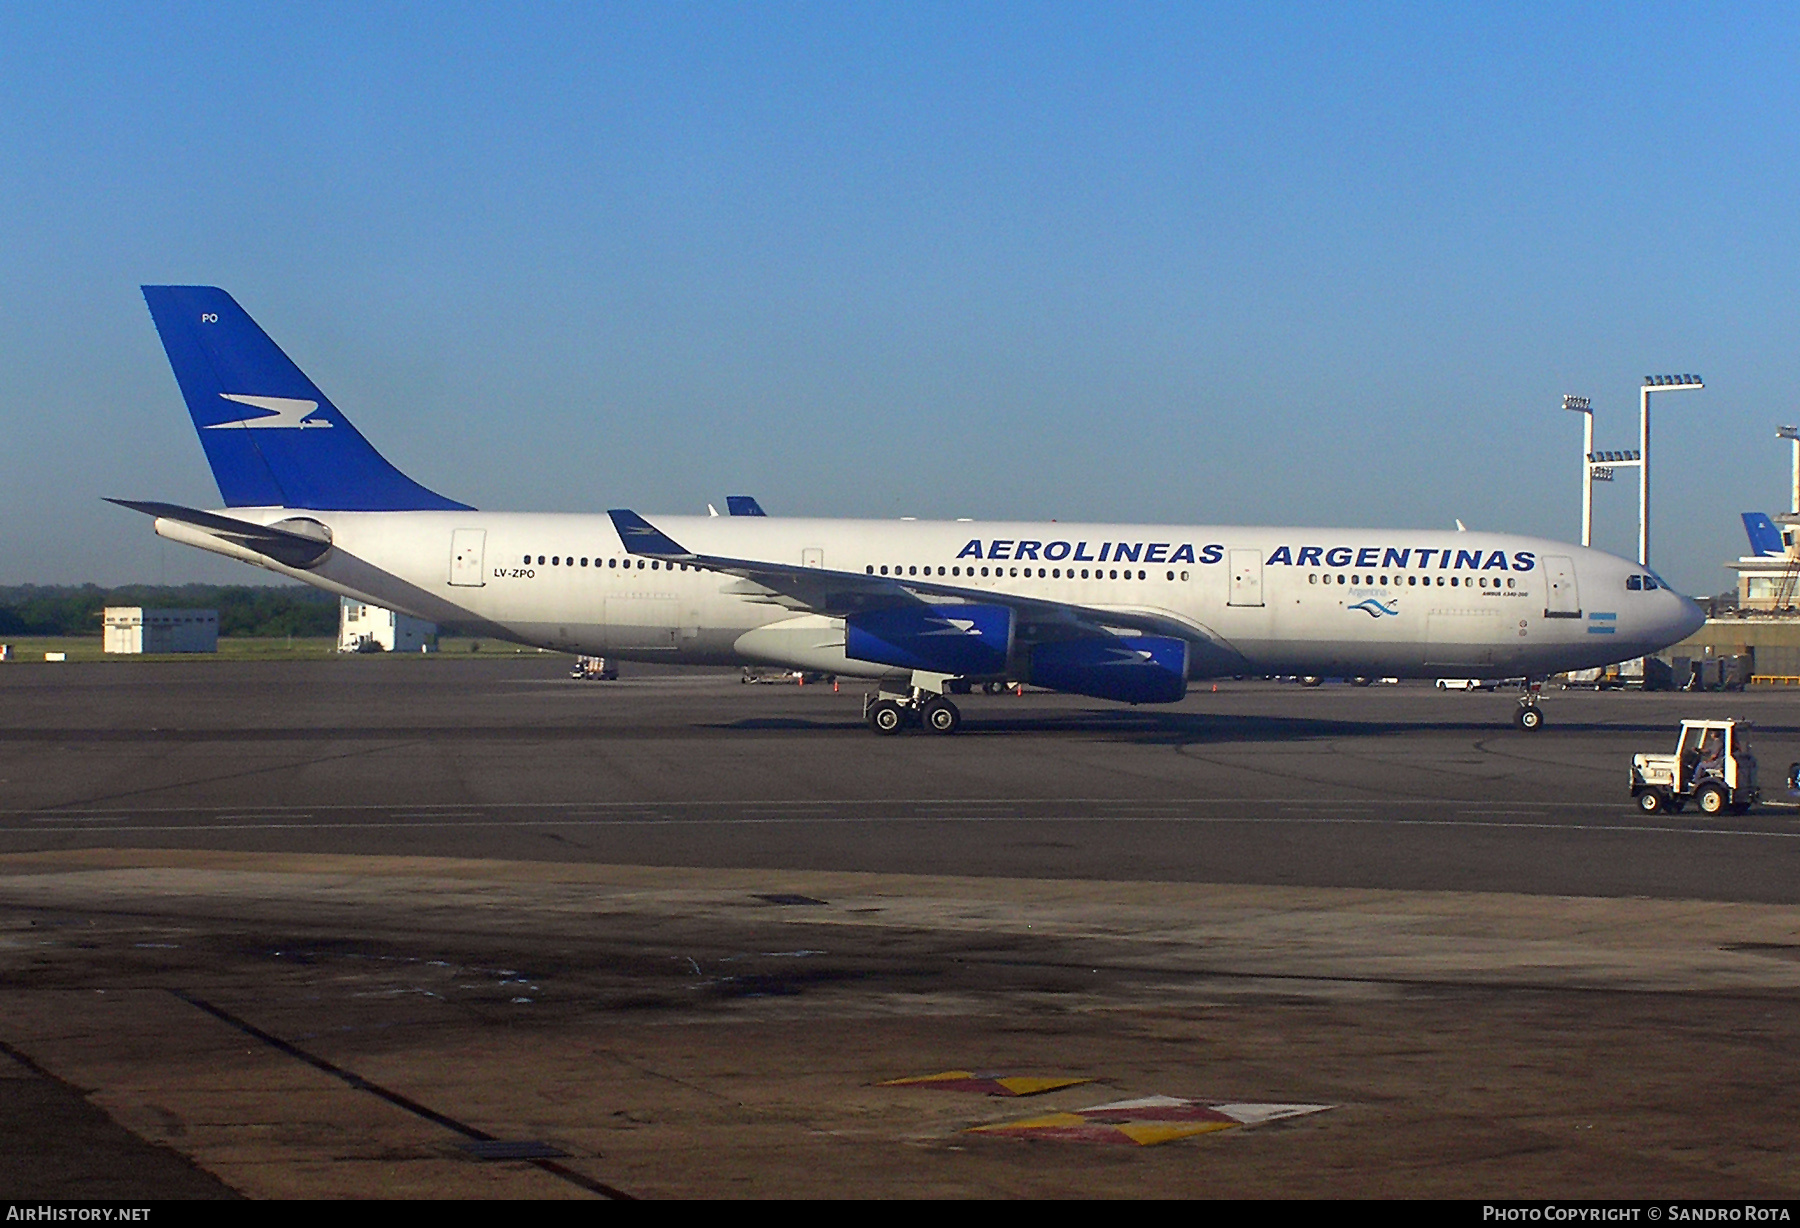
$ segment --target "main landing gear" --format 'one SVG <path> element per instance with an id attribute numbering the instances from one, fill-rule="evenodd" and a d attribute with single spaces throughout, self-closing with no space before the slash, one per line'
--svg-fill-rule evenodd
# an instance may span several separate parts
<path id="1" fill-rule="evenodd" d="M 1535 732 L 1542 728 L 1544 721 L 1544 715 L 1538 703 L 1541 683 L 1527 679 L 1524 693 L 1514 714 L 1514 724 L 1520 731 Z"/>
<path id="2" fill-rule="evenodd" d="M 886 736 L 894 735 L 915 724 L 933 734 L 948 735 L 957 732 L 961 723 L 961 714 L 956 705 L 943 695 L 915 687 L 909 695 L 883 694 L 865 697 L 864 716 L 874 733 Z"/>

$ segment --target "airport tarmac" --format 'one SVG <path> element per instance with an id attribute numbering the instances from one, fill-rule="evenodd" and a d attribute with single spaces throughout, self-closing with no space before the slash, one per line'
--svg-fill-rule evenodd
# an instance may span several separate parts
<path id="1" fill-rule="evenodd" d="M 0 1187 L 21 1196 L 78 1195 L 104 1172 L 132 1174 L 144 1193 L 569 1195 L 1793 1195 L 1800 994 L 1800 821 L 1786 808 L 1721 820 L 1636 814 L 1623 787 L 1630 752 L 1667 746 L 1681 716 L 1748 716 L 1771 793 L 1800 753 L 1800 696 L 1548 693 L 1542 733 L 1513 731 L 1510 696 L 1226 681 L 1170 709 L 1128 709 L 1054 694 L 967 698 L 963 734 L 877 738 L 860 724 L 860 688 L 739 686 L 735 674 L 627 669 L 616 684 L 569 681 L 560 657 L 0 667 L 0 1067 L 38 1108 L 0 1120 Z M 1330 1105 L 1326 1111 L 1149 1146 L 996 1137 L 970 1128 L 1026 1119 L 1080 1121 L 1083 1107 L 1155 1095 L 1219 1103 Z M 948 1070 L 1088 1081 L 1023 1099 L 882 1083 Z"/>

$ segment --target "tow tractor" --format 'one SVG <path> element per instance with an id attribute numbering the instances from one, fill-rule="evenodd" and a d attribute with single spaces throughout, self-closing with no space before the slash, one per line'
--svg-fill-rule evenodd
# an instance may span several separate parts
<path id="1" fill-rule="evenodd" d="M 1756 763 L 1748 738 L 1749 723 L 1741 720 L 1683 720 L 1674 754 L 1634 754 L 1631 770 L 1631 792 L 1640 810 L 1646 814 L 1670 810 L 1678 812 L 1690 801 L 1705 815 L 1717 815 L 1728 809 L 1735 813 L 1744 813 L 1760 798 Z"/>

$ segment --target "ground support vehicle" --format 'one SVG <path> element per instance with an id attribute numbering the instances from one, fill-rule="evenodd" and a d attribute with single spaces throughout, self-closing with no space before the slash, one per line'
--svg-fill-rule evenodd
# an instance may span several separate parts
<path id="1" fill-rule="evenodd" d="M 578 656 L 569 676 L 577 680 L 616 680 L 618 676 L 617 664 L 603 656 L 584 656 Z"/>
<path id="2" fill-rule="evenodd" d="M 1435 681 L 1437 690 L 1490 691 L 1519 687 L 1523 692 L 1514 715 L 1514 726 L 1523 732 L 1535 732 L 1543 727 L 1544 715 L 1539 703 L 1543 683 L 1527 678 L 1440 678 Z"/>
<path id="3" fill-rule="evenodd" d="M 1674 754 L 1638 754 L 1633 757 L 1630 777 L 1631 793 L 1641 811 L 1651 814 L 1666 810 L 1680 811 L 1690 802 L 1705 815 L 1716 815 L 1726 810 L 1743 814 L 1760 798 L 1756 762 L 1749 743 L 1749 722 L 1732 720 L 1683 720 Z"/>
<path id="4" fill-rule="evenodd" d="M 741 672 L 740 682 L 746 685 L 766 684 L 809 685 L 836 681 L 835 677 L 825 672 L 760 666 L 744 666 Z"/>
<path id="5" fill-rule="evenodd" d="M 990 679 L 977 683 L 968 678 L 949 679 L 945 684 L 944 689 L 945 694 L 971 694 L 978 687 L 983 694 L 993 696 L 1002 694 L 1021 684 L 1010 680 Z"/>

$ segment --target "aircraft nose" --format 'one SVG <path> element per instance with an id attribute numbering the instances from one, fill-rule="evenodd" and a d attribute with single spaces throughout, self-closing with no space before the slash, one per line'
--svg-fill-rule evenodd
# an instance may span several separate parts
<path id="1" fill-rule="evenodd" d="M 1672 613 L 1670 630 L 1676 638 L 1670 642 L 1678 642 L 1685 639 L 1699 631 L 1706 621 L 1706 614 L 1697 602 L 1683 594 L 1672 593 L 1678 604 L 1676 610 Z"/>

